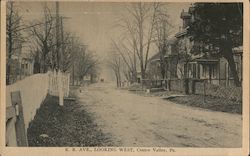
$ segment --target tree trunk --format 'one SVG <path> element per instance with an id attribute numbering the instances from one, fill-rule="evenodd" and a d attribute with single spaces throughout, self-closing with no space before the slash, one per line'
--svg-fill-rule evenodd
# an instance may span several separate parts
<path id="1" fill-rule="evenodd" d="M 143 84 L 144 81 L 142 80 L 144 80 L 146 76 L 145 75 L 145 70 L 142 66 L 141 73 L 141 83 Z"/>
<path id="2" fill-rule="evenodd" d="M 117 89 L 119 86 L 119 77 L 117 73 L 115 73 L 116 79 Z"/>
<path id="3" fill-rule="evenodd" d="M 165 69 L 165 65 L 162 59 L 161 64 L 161 73 L 162 79 L 165 79 L 166 74 Z"/>
<path id="4" fill-rule="evenodd" d="M 143 52 L 143 38 L 144 40 L 143 32 L 144 34 L 143 29 L 143 20 L 142 15 L 143 17 L 142 13 L 143 15 L 142 10 L 142 3 L 140 3 L 139 6 L 139 18 L 138 22 L 139 30 L 139 44 L 140 44 L 139 46 L 140 58 L 141 74 L 141 79 L 145 79 L 145 71 L 144 67 Z"/>
<path id="5" fill-rule="evenodd" d="M 74 68 L 74 62 L 73 65 L 73 70 L 72 79 L 73 87 L 75 83 L 74 82 L 75 77 Z"/>
<path id="6" fill-rule="evenodd" d="M 135 71 L 137 70 L 133 71 L 133 83 L 137 81 L 137 71 Z"/>
<path id="7" fill-rule="evenodd" d="M 228 58 L 226 58 L 229 64 L 230 70 L 232 73 L 234 80 L 234 82 L 235 86 L 240 87 L 241 85 L 241 83 L 240 83 L 238 74 L 235 63 L 233 55 L 232 48 L 229 53 L 232 53 L 226 57 Z"/>
<path id="8" fill-rule="evenodd" d="M 9 85 L 10 83 L 10 66 L 8 62 L 7 64 L 7 68 L 6 71 L 7 69 L 6 74 L 6 85 Z"/>
<path id="9" fill-rule="evenodd" d="M 136 51 L 134 48 L 134 57 L 133 55 L 134 59 L 133 57 L 134 61 L 134 66 L 132 76 L 133 74 L 133 82 L 132 80 L 133 83 L 137 81 L 137 64 L 136 55 Z"/>
<path id="10" fill-rule="evenodd" d="M 165 79 L 166 77 L 166 61 L 164 57 L 165 53 L 163 49 L 164 49 L 163 47 L 161 51 L 160 49 L 160 61 L 161 73 L 162 79 Z"/>
<path id="11" fill-rule="evenodd" d="M 209 79 L 210 85 L 212 82 L 212 67 L 213 66 L 209 65 Z"/>
<path id="12" fill-rule="evenodd" d="M 232 46 L 230 46 L 227 44 L 228 45 L 224 46 L 222 53 L 224 57 L 225 57 L 228 62 L 230 69 L 231 73 L 232 72 L 234 80 L 234 83 L 236 87 L 240 87 L 241 85 L 239 78 L 239 77 L 236 67 L 234 59 L 233 54 Z"/>
<path id="13" fill-rule="evenodd" d="M 45 51 L 43 52 L 42 65 L 42 73 L 46 73 L 45 64 L 46 56 L 45 55 Z"/>
<path id="14" fill-rule="evenodd" d="M 118 75 L 119 83 L 119 87 L 121 87 L 121 72 L 119 67 L 118 71 Z"/>
<path id="15" fill-rule="evenodd" d="M 12 30 L 11 31 L 12 25 L 12 20 L 13 8 L 13 4 L 14 3 L 10 2 L 10 8 L 11 6 L 10 10 L 9 21 L 8 25 L 9 23 L 8 30 L 8 55 L 7 53 L 8 58 L 7 62 L 6 77 L 6 85 L 9 85 L 10 83 L 10 77 L 11 69 L 10 62 L 12 54 Z"/>

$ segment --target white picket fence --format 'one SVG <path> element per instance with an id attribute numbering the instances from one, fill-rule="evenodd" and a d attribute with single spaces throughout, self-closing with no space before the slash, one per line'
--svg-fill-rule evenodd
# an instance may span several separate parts
<path id="1" fill-rule="evenodd" d="M 24 79 L 6 87 L 6 133 L 6 146 L 18 146 L 18 137 L 16 131 L 16 121 L 18 114 L 15 115 L 16 111 L 9 111 L 16 109 L 13 105 L 13 100 L 10 95 L 14 92 L 19 91 L 23 114 L 23 126 L 24 132 L 27 132 L 27 129 L 30 122 L 34 117 L 36 113 L 36 110 L 40 108 L 40 106 L 48 94 L 55 96 L 59 96 L 59 104 L 63 106 L 63 99 L 69 96 L 69 86 L 70 74 L 64 73 L 53 71 L 54 72 L 49 72 L 45 74 L 37 74 L 27 77 Z M 8 122 L 12 120 L 14 122 Z"/>
<path id="2" fill-rule="evenodd" d="M 49 94 L 55 96 L 60 96 L 60 92 L 62 92 L 63 93 L 63 97 L 68 97 L 69 95 L 69 86 L 70 78 L 70 74 L 66 73 L 58 72 L 55 71 L 51 72 L 52 71 L 48 72 L 49 81 L 49 85 L 47 86 L 49 86 L 48 91 Z"/>

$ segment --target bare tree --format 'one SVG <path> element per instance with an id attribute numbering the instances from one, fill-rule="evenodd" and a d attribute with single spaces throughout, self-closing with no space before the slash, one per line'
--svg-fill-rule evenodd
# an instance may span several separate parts
<path id="1" fill-rule="evenodd" d="M 81 47 L 79 53 L 77 54 L 76 65 L 76 74 L 80 83 L 84 78 L 85 76 L 90 75 L 90 77 L 93 76 L 95 70 L 96 72 L 98 67 L 99 62 L 97 58 L 94 56 L 92 51 L 88 51 L 87 48 L 83 47 Z"/>
<path id="2" fill-rule="evenodd" d="M 137 70 L 136 72 L 137 66 L 137 58 L 135 52 L 136 51 L 131 51 L 131 49 L 127 47 L 128 46 L 121 41 L 116 41 L 112 40 L 112 49 L 118 53 L 121 57 L 122 61 L 124 65 L 123 70 L 124 75 L 128 81 L 133 82 L 137 81 L 136 80 L 136 78 Z"/>
<path id="3" fill-rule="evenodd" d="M 16 53 L 21 51 L 22 45 L 25 41 L 24 37 L 22 36 L 21 32 L 23 28 L 21 27 L 24 25 L 21 25 L 22 17 L 19 15 L 17 10 L 15 10 L 13 2 L 8 2 L 7 4 L 7 8 L 6 35 L 7 52 L 6 56 L 7 60 L 5 61 L 7 62 L 6 67 L 7 65 L 6 72 L 6 84 L 9 85 L 10 83 L 10 78 L 12 74 L 10 73 L 16 73 L 16 71 L 11 72 L 11 65 L 13 65 L 13 61 L 12 58 Z M 13 66 L 16 68 L 18 68 L 18 64 L 17 66 Z"/>
<path id="4" fill-rule="evenodd" d="M 74 41 L 70 38 L 74 37 L 71 33 L 64 30 L 63 28 L 63 24 L 62 19 L 64 18 L 60 16 L 61 22 L 57 24 L 55 19 L 60 18 L 58 17 L 54 17 L 51 13 L 50 9 L 45 2 L 44 7 L 44 18 L 39 21 L 33 21 L 33 25 L 35 23 L 42 23 L 42 25 L 39 25 L 31 28 L 30 31 L 35 40 L 35 45 L 37 45 L 37 47 L 33 52 L 37 62 L 35 62 L 40 69 L 35 69 L 36 71 L 45 73 L 46 71 L 47 73 L 48 68 L 53 69 L 61 68 L 59 69 L 64 72 L 65 72 L 69 70 L 71 65 L 71 62 L 73 62 L 72 57 L 72 51 L 71 49 L 73 45 L 72 41 Z M 58 32 L 57 39 L 55 34 L 57 34 Z M 57 60 L 60 59 L 60 61 Z M 60 65 L 57 64 L 60 63 Z M 60 53 L 60 58 L 59 56 Z"/>
<path id="5" fill-rule="evenodd" d="M 69 32 L 66 32 L 64 36 L 65 36 L 63 41 L 62 44 L 61 59 L 60 64 L 61 62 L 61 70 L 64 72 L 68 71 L 72 68 L 71 67 L 76 59 L 76 57 L 74 57 L 75 53 L 77 53 L 76 41 L 73 39 L 76 37 Z"/>
<path id="6" fill-rule="evenodd" d="M 108 62 L 108 66 L 111 68 L 114 73 L 115 74 L 117 87 L 121 87 L 121 67 L 122 69 L 121 61 L 121 57 L 118 53 L 112 52 L 112 53 Z"/>
<path id="7" fill-rule="evenodd" d="M 179 39 L 177 43 L 178 54 L 177 65 L 177 70 L 179 77 L 179 78 L 183 79 L 184 77 L 184 79 L 189 77 L 188 72 L 188 64 L 191 60 L 191 56 L 189 52 L 188 51 L 189 47 L 188 46 L 187 40 L 185 39 Z"/>
<path id="8" fill-rule="evenodd" d="M 133 3 L 129 6 L 127 8 L 127 14 L 126 16 L 122 16 L 119 21 L 121 23 L 117 24 L 124 29 L 126 33 L 126 37 L 129 41 L 130 45 L 134 49 L 130 50 L 135 52 L 138 58 L 142 77 L 142 79 L 145 79 L 149 53 L 153 39 L 154 24 L 155 22 L 157 5 L 148 4 L 148 3 L 139 2 L 137 3 Z"/>
<path id="9" fill-rule="evenodd" d="M 154 36 L 154 40 L 158 49 L 159 54 L 160 58 L 160 64 L 161 74 L 163 79 L 167 78 L 168 74 L 167 73 L 170 69 L 167 68 L 169 67 L 166 61 L 165 57 L 167 50 L 167 46 L 171 32 L 172 26 L 170 23 L 169 19 L 169 15 L 167 14 L 167 10 L 165 6 L 163 4 L 159 3 L 155 3 L 156 13 L 155 23 Z"/>
<path id="10" fill-rule="evenodd" d="M 69 51 L 70 51 L 70 61 L 67 61 L 70 63 L 68 63 L 70 67 L 70 69 L 67 69 L 71 72 L 72 78 L 72 83 L 74 86 L 75 82 L 77 76 L 78 78 L 77 73 L 78 62 L 76 62 L 80 59 L 79 58 L 78 56 L 82 50 L 86 50 L 81 48 L 78 38 L 73 35 L 72 35 L 71 39 L 69 36 L 69 45 L 67 46 Z"/>
<path id="11" fill-rule="evenodd" d="M 35 40 L 35 44 L 37 45 L 37 48 L 35 52 L 38 54 L 34 55 L 39 58 L 39 62 L 35 62 L 41 64 L 39 65 L 40 69 L 38 71 L 45 73 L 48 69 L 49 65 L 53 70 L 56 63 L 50 62 L 56 59 L 50 59 L 49 54 L 49 53 L 53 53 L 53 49 L 55 45 L 54 41 L 53 32 L 52 34 L 54 27 L 53 18 L 49 9 L 45 3 L 44 8 L 44 18 L 40 21 L 36 21 L 32 23 L 34 26 L 34 23 L 42 23 L 44 24 L 34 27 L 31 28 L 30 31 L 33 36 Z"/>

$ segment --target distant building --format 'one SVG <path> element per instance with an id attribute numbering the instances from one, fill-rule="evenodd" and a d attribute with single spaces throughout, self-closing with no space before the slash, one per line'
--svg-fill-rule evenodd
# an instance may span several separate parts
<path id="1" fill-rule="evenodd" d="M 136 73 L 137 77 L 137 83 L 141 83 L 142 77 L 142 75 L 140 71 L 137 71 L 137 75 Z"/>
<path id="2" fill-rule="evenodd" d="M 24 78 L 28 76 L 33 75 L 34 61 L 33 59 L 28 56 L 27 56 L 23 54 L 21 56 L 21 54 L 17 56 L 15 55 L 13 55 L 11 59 L 11 74 L 10 72 L 11 83 L 13 83 Z"/>
<path id="3" fill-rule="evenodd" d="M 34 62 L 34 60 L 30 58 L 22 58 L 21 61 L 21 73 L 24 77 L 29 76 L 33 74 Z"/>
<path id="4" fill-rule="evenodd" d="M 177 78 L 177 69 L 178 59 L 178 55 L 176 47 L 176 41 L 177 41 L 175 37 L 174 37 L 170 39 L 167 45 L 166 52 L 164 55 L 164 58 L 166 62 L 166 76 L 164 76 L 168 79 L 175 78 Z M 154 80 L 158 79 L 162 79 L 161 69 L 160 64 L 160 53 L 158 52 L 149 59 L 149 65 L 148 76 L 150 79 L 154 79 Z"/>

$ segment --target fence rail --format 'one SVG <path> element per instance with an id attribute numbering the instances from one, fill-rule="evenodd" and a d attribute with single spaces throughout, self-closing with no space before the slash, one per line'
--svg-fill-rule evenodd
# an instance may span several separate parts
<path id="1" fill-rule="evenodd" d="M 225 98 L 230 100 L 241 101 L 242 101 L 242 87 L 238 87 L 234 86 L 232 82 L 230 82 L 230 85 L 225 85 L 225 80 L 219 79 L 221 80 L 215 79 L 164 79 L 154 80 L 144 79 L 143 81 L 142 79 L 142 84 L 146 89 L 157 88 L 162 87 L 170 91 L 176 91 L 189 94 L 194 94 L 198 95 L 211 96 L 221 98 Z M 221 83 L 216 83 L 219 82 Z"/>
<path id="2" fill-rule="evenodd" d="M 206 80 L 204 80 L 202 81 L 194 82 L 194 89 L 193 93 L 196 94 L 198 94 L 206 96 L 211 96 L 216 97 L 223 98 L 236 101 L 242 101 L 242 87 L 229 86 L 227 87 L 219 85 L 215 85 L 210 83 Z"/>
<path id="3" fill-rule="evenodd" d="M 70 74 L 66 73 L 55 72 L 55 71 L 53 72 L 48 72 L 49 82 L 49 94 L 55 96 L 59 96 L 59 93 L 61 89 L 63 93 L 64 98 L 69 96 L 69 88 L 70 78 Z M 62 85 L 60 88 L 60 84 L 59 82 L 60 80 Z"/>

